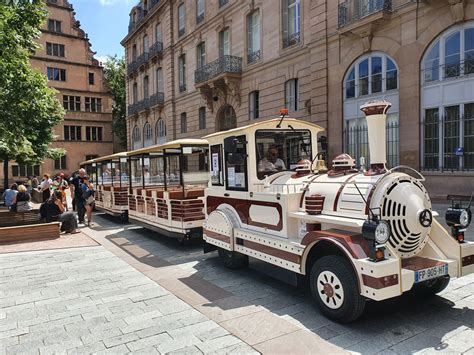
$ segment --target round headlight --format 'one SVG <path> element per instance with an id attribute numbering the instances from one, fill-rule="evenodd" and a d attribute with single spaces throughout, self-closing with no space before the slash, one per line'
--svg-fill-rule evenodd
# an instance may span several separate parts
<path id="1" fill-rule="evenodd" d="M 467 210 L 463 210 L 460 215 L 459 220 L 460 225 L 463 227 L 467 227 L 469 225 L 470 221 L 470 219 L 469 214 Z"/>
<path id="2" fill-rule="evenodd" d="M 378 244 L 382 244 L 386 243 L 390 236 L 390 227 L 388 223 L 384 221 L 380 221 L 377 226 L 375 230 L 375 239 Z"/>

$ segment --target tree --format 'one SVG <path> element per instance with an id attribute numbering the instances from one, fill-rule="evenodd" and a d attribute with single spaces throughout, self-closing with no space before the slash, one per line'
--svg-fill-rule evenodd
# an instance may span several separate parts
<path id="1" fill-rule="evenodd" d="M 64 150 L 51 148 L 50 144 L 54 139 L 53 128 L 64 118 L 64 111 L 60 103 L 56 98 L 57 91 L 48 87 L 46 77 L 41 73 L 31 68 L 28 57 L 39 47 L 35 40 L 40 36 L 40 27 L 46 18 L 47 12 L 43 0 L 34 0 L 30 2 L 23 1 L 8 5 L 0 2 L 0 156 L 4 164 L 4 187 L 8 186 L 8 160 L 15 160 L 21 164 L 33 164 L 41 162 L 45 157 L 56 158 L 64 154 Z"/>
<path id="2" fill-rule="evenodd" d="M 125 57 L 119 58 L 116 56 L 113 57 L 109 56 L 105 64 L 104 70 L 108 86 L 111 91 L 114 103 L 113 104 L 112 114 L 113 120 L 113 132 L 118 138 L 121 146 L 125 148 L 127 147 L 127 138 L 126 115 L 126 97 L 125 80 L 126 76 L 125 65 Z"/>

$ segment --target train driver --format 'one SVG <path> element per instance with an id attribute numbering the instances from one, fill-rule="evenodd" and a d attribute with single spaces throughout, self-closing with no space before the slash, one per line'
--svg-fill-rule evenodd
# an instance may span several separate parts
<path id="1" fill-rule="evenodd" d="M 275 145 L 271 145 L 268 150 L 266 157 L 260 160 L 258 167 L 258 172 L 274 172 L 278 171 L 287 170 L 284 162 L 278 155 L 278 147 Z"/>

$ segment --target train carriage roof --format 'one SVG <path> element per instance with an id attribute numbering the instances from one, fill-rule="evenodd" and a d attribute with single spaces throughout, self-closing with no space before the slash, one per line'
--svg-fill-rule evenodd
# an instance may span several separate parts
<path id="1" fill-rule="evenodd" d="M 79 164 L 82 166 L 103 161 L 114 160 L 116 157 L 117 159 L 128 156 L 127 155 L 127 152 L 119 152 L 121 153 L 117 153 L 105 156 L 100 157 L 85 161 Z"/>
<path id="2" fill-rule="evenodd" d="M 187 146 L 208 146 L 208 141 L 203 139 L 180 139 L 172 141 L 162 144 L 160 144 L 147 147 L 134 150 L 127 152 L 127 156 L 140 155 L 140 154 L 153 153 L 162 152 L 166 149 L 179 148 Z"/>

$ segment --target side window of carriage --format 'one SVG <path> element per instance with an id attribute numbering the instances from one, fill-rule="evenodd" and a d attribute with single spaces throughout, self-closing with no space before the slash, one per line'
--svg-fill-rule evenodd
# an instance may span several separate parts
<path id="1" fill-rule="evenodd" d="M 224 139 L 224 156 L 226 176 L 226 189 L 230 190 L 247 191 L 247 183 L 248 179 L 247 174 L 247 155 L 246 146 L 247 144 L 245 135 L 240 136 L 231 136 Z"/>
<path id="2" fill-rule="evenodd" d="M 214 145 L 210 147 L 211 177 L 211 181 L 212 185 L 217 186 L 223 186 L 224 177 L 223 174 L 223 168 L 222 149 L 222 145 Z"/>

